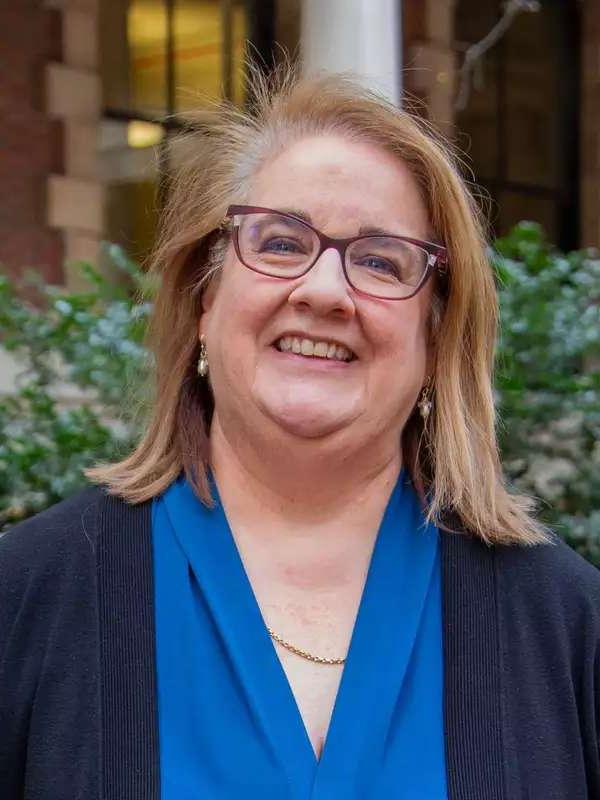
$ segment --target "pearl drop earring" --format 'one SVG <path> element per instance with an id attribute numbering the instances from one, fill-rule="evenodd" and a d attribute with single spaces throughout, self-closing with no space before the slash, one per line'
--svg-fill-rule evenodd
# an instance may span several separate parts
<path id="1" fill-rule="evenodd" d="M 430 389 L 431 377 L 427 376 L 425 384 L 422 389 L 419 400 L 417 404 L 421 415 L 425 423 L 430 414 L 432 407 L 432 402 L 430 398 Z"/>
<path id="2" fill-rule="evenodd" d="M 199 376 L 203 378 L 207 376 L 209 369 L 206 346 L 205 343 L 205 336 L 201 334 L 200 341 L 200 355 L 198 360 L 197 371 Z"/>

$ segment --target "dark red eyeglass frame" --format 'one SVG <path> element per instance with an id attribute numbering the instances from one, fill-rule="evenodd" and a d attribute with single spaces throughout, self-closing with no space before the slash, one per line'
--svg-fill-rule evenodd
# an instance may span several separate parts
<path id="1" fill-rule="evenodd" d="M 353 290 L 367 296 L 385 300 L 404 300 L 412 298 L 421 290 L 435 270 L 444 276 L 447 272 L 447 249 L 442 245 L 409 237 L 384 234 L 369 234 L 346 238 L 329 237 L 295 214 L 268 208 L 242 205 L 232 205 L 227 208 L 226 218 L 230 219 L 235 216 L 243 216 L 255 213 L 269 213 L 292 219 L 300 223 L 314 232 L 318 238 L 320 247 L 312 263 L 301 273 L 292 279 L 304 276 L 312 268 L 326 249 L 334 249 L 339 253 L 345 278 Z M 371 294 L 355 288 L 347 274 L 345 254 L 348 247 L 357 240 L 382 237 L 400 240 L 418 246 L 428 254 L 428 262 L 422 278 L 411 294 L 401 297 L 390 297 Z M 238 258 L 246 267 L 260 274 L 266 274 L 247 263 L 243 258 L 240 251 L 238 233 L 239 226 L 233 224 L 232 237 L 235 251 Z M 272 277 L 290 281 L 286 276 L 280 276 L 268 275 Z"/>

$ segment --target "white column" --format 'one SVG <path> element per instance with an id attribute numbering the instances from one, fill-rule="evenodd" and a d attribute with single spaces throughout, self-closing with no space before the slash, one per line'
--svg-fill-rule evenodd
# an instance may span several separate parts
<path id="1" fill-rule="evenodd" d="M 351 72 L 370 88 L 383 95 L 396 104 L 400 103 L 401 93 L 402 46 L 401 15 L 401 0 L 303 0 L 301 43 L 303 66 L 306 75 L 318 72 Z"/>

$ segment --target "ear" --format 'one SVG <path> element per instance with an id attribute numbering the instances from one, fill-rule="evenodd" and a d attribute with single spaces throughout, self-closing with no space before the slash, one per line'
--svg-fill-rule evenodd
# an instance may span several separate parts
<path id="1" fill-rule="evenodd" d="M 209 317 L 215 301 L 219 282 L 217 276 L 214 276 L 207 285 L 201 296 L 201 311 L 198 326 L 198 332 L 199 336 L 206 333 L 206 329 Z"/>
<path id="2" fill-rule="evenodd" d="M 213 306 L 216 296 L 218 281 L 217 276 L 213 276 L 202 293 L 201 298 L 201 304 L 202 314 L 209 312 Z"/>

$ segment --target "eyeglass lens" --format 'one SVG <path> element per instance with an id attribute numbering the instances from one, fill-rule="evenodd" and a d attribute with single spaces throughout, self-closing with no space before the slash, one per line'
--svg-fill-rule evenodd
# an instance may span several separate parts
<path id="1" fill-rule="evenodd" d="M 239 224 L 238 241 L 241 259 L 246 265 L 266 275 L 291 278 L 298 277 L 314 263 L 320 246 L 319 238 L 313 230 L 298 220 L 273 213 L 258 212 L 237 217 L 235 221 Z M 381 297 L 398 298 L 411 295 L 424 277 L 429 257 L 427 251 L 409 242 L 386 236 L 371 236 L 356 240 L 347 247 L 345 258 L 345 265 L 349 280 L 356 290 Z"/>

